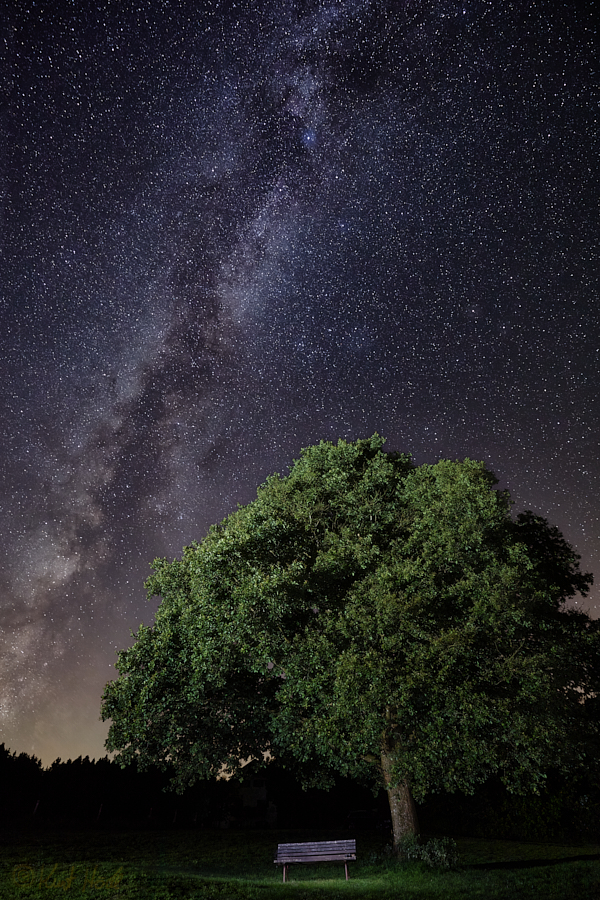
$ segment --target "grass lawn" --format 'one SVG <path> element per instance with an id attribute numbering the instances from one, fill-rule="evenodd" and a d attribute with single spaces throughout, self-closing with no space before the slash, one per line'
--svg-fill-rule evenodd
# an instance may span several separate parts
<path id="1" fill-rule="evenodd" d="M 600 845 L 574 846 L 459 839 L 460 867 L 454 872 L 434 872 L 420 863 L 398 863 L 383 856 L 384 839 L 372 833 L 356 833 L 358 860 L 350 865 L 350 881 L 345 883 L 343 863 L 290 867 L 289 882 L 283 886 L 281 868 L 272 864 L 278 842 L 340 838 L 353 835 L 295 831 L 173 831 L 165 832 L 34 832 L 0 836 L 0 899 L 5 900 L 52 900 L 61 896 L 69 900 L 184 900 L 201 897 L 207 900 L 331 900 L 370 897 L 385 900 L 464 900 L 471 898 L 532 898 L 546 900 L 600 900 Z"/>

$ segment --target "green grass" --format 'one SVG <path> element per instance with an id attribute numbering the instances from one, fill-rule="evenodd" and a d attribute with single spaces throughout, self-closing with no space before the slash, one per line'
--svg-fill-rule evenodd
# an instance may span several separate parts
<path id="1" fill-rule="evenodd" d="M 8 900 L 101 900 L 268 900 L 331 900 L 370 897 L 380 900 L 492 900 L 524 898 L 551 900 L 600 900 L 600 845 L 574 846 L 459 839 L 460 868 L 452 872 L 434 872 L 420 863 L 398 863 L 382 855 L 384 840 L 373 834 L 357 834 L 357 862 L 350 864 L 350 881 L 345 883 L 343 863 L 291 867 L 289 883 L 282 885 L 281 868 L 272 865 L 277 842 L 347 837 L 315 830 L 254 832 L 213 831 L 34 833 L 5 836 L 0 844 L 0 898 Z"/>

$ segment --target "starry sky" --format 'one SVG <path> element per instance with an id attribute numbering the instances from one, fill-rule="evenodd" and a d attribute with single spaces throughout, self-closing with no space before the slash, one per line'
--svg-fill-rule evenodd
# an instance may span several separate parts
<path id="1" fill-rule="evenodd" d="M 0 742 L 43 759 L 102 755 L 107 726 L 98 719 L 103 685 L 115 675 L 115 653 L 157 609 L 142 587 L 154 556 L 172 557 L 254 493 L 269 473 L 285 471 L 304 445 L 383 434 L 388 448 L 412 453 L 417 463 L 468 457 L 484 460 L 515 499 L 515 512 L 529 507 L 560 527 L 582 556 L 582 568 L 600 573 L 599 421 L 600 306 L 597 289 L 597 58 L 590 3 L 423 0 L 97 0 L 15 0 L 5 5 L 2 22 L 0 140 L 0 579 L 1 583 Z M 598 616 L 598 592 L 580 603 Z"/>

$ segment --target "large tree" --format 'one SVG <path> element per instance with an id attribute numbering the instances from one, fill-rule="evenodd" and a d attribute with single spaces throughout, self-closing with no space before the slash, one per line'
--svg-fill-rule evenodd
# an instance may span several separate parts
<path id="1" fill-rule="evenodd" d="M 395 842 L 418 827 L 413 800 L 437 790 L 470 792 L 494 773 L 512 790 L 539 790 L 547 768 L 583 766 L 594 751 L 598 720 L 589 712 L 600 681 L 598 623 L 566 606 L 566 600 L 587 591 L 592 578 L 579 572 L 578 557 L 556 529 L 530 512 L 511 518 L 510 499 L 483 464 L 469 460 L 414 466 L 409 456 L 385 453 L 379 436 L 354 442 L 322 443 L 304 450 L 285 478 L 274 474 L 258 490 L 257 498 L 212 528 L 202 542 L 185 547 L 180 561 L 155 560 L 147 591 L 162 598 L 153 627 L 140 627 L 132 647 L 118 654 L 119 677 L 105 688 L 102 718 L 112 719 L 106 748 L 120 751 L 122 759 L 173 766 L 179 787 L 228 769 L 235 776 L 249 757 L 263 760 L 265 752 L 293 761 L 305 783 L 327 786 L 334 772 L 369 779 L 388 790 Z"/>

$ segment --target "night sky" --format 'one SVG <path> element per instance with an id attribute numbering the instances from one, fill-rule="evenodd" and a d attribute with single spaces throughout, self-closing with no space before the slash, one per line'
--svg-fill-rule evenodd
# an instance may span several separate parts
<path id="1" fill-rule="evenodd" d="M 114 675 L 115 650 L 131 643 L 130 630 L 151 621 L 157 601 L 146 602 L 143 584 L 154 556 L 172 557 L 254 493 L 269 473 L 285 471 L 304 445 L 383 434 L 388 448 L 412 453 L 417 463 L 468 457 L 485 460 L 515 500 L 515 512 L 529 507 L 559 526 L 582 555 L 582 567 L 600 574 L 599 380 L 600 312 L 597 290 L 597 59 L 590 4 L 426 0 L 311 0 L 28 2 L 3 3 L 0 134 L 0 417 L 1 641 L 0 742 L 43 759 L 102 755 L 107 726 L 99 721 L 101 689 Z M 581 604 L 597 615 L 598 591 Z"/>

